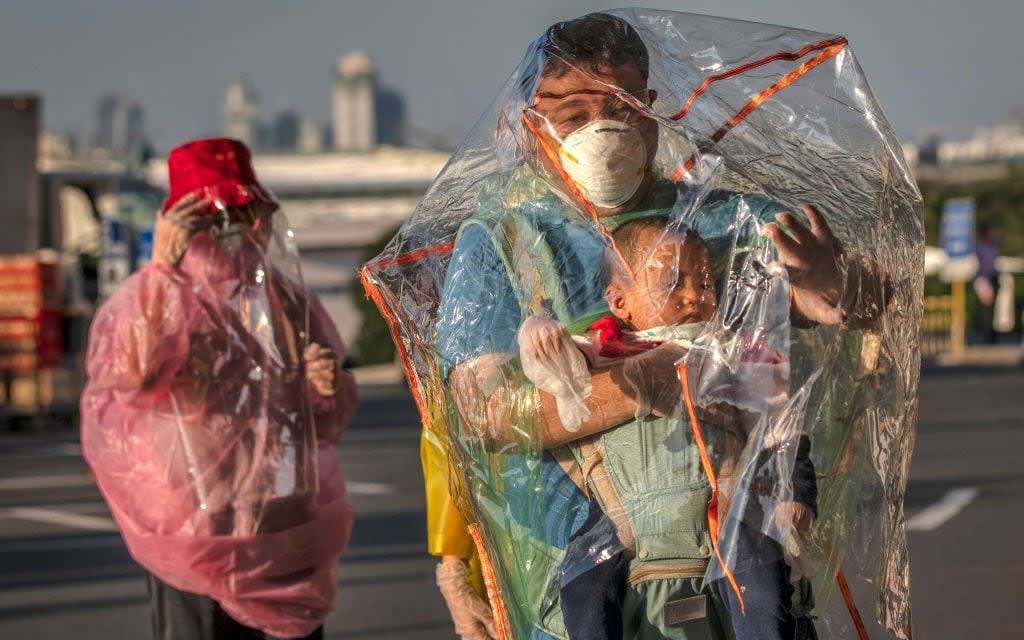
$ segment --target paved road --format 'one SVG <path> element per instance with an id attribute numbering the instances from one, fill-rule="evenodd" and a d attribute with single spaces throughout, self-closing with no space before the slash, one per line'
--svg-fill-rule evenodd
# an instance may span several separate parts
<path id="1" fill-rule="evenodd" d="M 1024 403 L 1024 368 L 1008 369 L 967 369 L 930 372 L 923 379 L 919 430 L 911 468 L 906 510 L 912 516 L 958 489 L 976 489 L 976 498 L 935 530 L 910 531 L 911 574 L 915 632 L 918 639 L 1005 638 L 1022 637 L 1020 587 L 1024 574 L 1024 546 L 1020 543 L 1024 522 Z"/>
<path id="2" fill-rule="evenodd" d="M 1021 368 L 930 371 L 922 381 L 921 419 L 906 508 L 916 529 L 910 533 L 915 634 L 918 639 L 1018 637 L 1018 585 L 1024 574 L 1024 551 L 1017 540 L 1024 521 L 1024 467 L 1019 461 L 1023 445 L 1024 372 Z M 110 524 L 103 502 L 88 477 L 73 435 L 20 437 L 0 433 L 0 638 L 147 638 L 148 628 L 144 581 Z M 400 386 L 367 388 L 356 421 L 343 440 L 341 452 L 359 513 L 349 553 L 343 564 L 336 610 L 326 623 L 327 638 L 420 639 L 452 638 L 451 627 L 433 583 L 433 562 L 423 554 L 424 529 L 415 409 Z"/>
<path id="3" fill-rule="evenodd" d="M 35 640 L 70 637 L 90 640 L 150 637 L 144 575 L 129 556 L 116 532 L 110 530 L 109 515 L 87 472 L 74 437 L 14 437 L 0 434 L 0 639 L 31 638 Z M 428 640 L 452 637 L 451 625 L 434 584 L 434 562 L 423 552 L 425 532 L 421 478 L 419 472 L 417 416 L 413 405 L 401 387 L 364 388 L 362 406 L 339 448 L 358 515 L 350 546 L 341 574 L 336 610 L 326 621 L 327 638 L 356 638 Z"/>

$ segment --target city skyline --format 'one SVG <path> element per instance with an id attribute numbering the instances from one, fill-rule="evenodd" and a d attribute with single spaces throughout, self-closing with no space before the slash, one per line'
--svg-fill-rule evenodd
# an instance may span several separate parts
<path id="1" fill-rule="evenodd" d="M 405 97 L 408 128 L 453 142 L 460 140 L 520 58 L 528 43 L 552 22 L 601 7 L 573 0 L 557 3 L 526 0 L 514 6 L 478 6 L 466 0 L 440 0 L 425 8 L 416 3 L 385 0 L 369 4 L 308 0 L 298 4 L 302 11 L 270 1 L 200 3 L 192 0 L 169 6 L 114 0 L 97 0 L 87 5 L 53 0 L 8 0 L 0 10 L 0 57 L 22 61 L 0 71 L 0 91 L 35 91 L 45 98 L 44 127 L 51 132 L 75 131 L 84 138 L 98 99 L 109 92 L 127 96 L 144 106 L 149 134 L 159 151 L 187 138 L 221 132 L 220 101 L 229 82 L 243 75 L 259 87 L 266 106 L 286 104 L 316 124 L 331 120 L 331 74 L 339 54 L 358 49 L 368 52 L 388 86 Z M 1024 22 L 1024 4 L 1001 0 L 981 0 L 970 6 L 948 0 L 892 4 L 877 0 L 858 2 L 856 12 L 842 2 L 779 1 L 770 6 L 750 0 L 672 2 L 650 0 L 614 4 L 663 7 L 785 24 L 846 35 L 900 138 L 917 141 L 925 131 L 938 131 L 945 139 L 964 139 L 980 128 L 996 126 L 1014 107 L 1024 106 L 1024 86 L 1009 79 L 1018 77 L 1024 54 L 1014 43 L 1016 26 Z M 63 15 L 59 24 L 51 19 L 56 8 Z"/>

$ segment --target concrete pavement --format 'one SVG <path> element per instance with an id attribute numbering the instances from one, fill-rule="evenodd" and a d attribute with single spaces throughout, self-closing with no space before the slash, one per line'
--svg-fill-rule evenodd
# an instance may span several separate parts
<path id="1" fill-rule="evenodd" d="M 975 366 L 928 368 L 921 384 L 920 420 L 907 497 L 915 634 L 917 639 L 1001 638 L 1019 636 L 1018 587 L 1024 572 L 1024 550 L 1017 540 L 1024 523 L 1024 469 L 1019 460 L 1024 446 L 1024 368 Z M 0 638 L 148 638 L 147 604 L 142 573 L 128 555 L 116 533 L 101 526 L 110 518 L 88 475 L 73 433 L 20 436 L 0 433 Z M 425 555 L 423 499 L 418 457 L 418 418 L 409 395 L 402 385 L 370 385 L 363 387 L 363 404 L 340 449 L 358 512 L 350 552 L 342 563 L 336 610 L 326 622 L 327 637 L 429 640 L 454 637 L 433 579 L 434 561 Z M 862 614 L 872 615 L 871 603 L 862 603 Z"/>

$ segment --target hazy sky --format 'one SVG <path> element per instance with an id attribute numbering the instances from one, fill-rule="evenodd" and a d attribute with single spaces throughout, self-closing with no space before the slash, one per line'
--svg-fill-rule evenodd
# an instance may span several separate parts
<path id="1" fill-rule="evenodd" d="M 106 92 L 119 92 L 144 104 L 148 128 L 161 149 L 193 136 L 220 132 L 220 103 L 228 82 L 242 74 L 250 79 L 261 96 L 264 119 L 286 105 L 322 124 L 328 120 L 333 63 L 341 53 L 357 49 L 368 51 L 378 67 L 380 82 L 404 92 L 412 127 L 457 138 L 466 132 L 519 60 L 529 42 L 552 22 L 611 6 L 649 6 L 789 25 L 847 36 L 882 105 L 899 135 L 909 139 L 932 127 L 951 137 L 966 137 L 974 128 L 996 123 L 1013 107 L 1024 107 L 1024 0 L 693 0 L 622 2 L 567 0 L 368 0 L 361 2 L 350 0 L 0 0 L 0 92 L 30 90 L 44 94 L 46 128 L 92 132 L 97 97 Z"/>

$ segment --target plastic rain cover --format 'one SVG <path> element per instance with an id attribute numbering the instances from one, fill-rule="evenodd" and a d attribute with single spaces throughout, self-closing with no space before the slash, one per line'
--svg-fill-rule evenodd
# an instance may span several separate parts
<path id="1" fill-rule="evenodd" d="M 232 198 L 212 188 L 201 194 L 211 201 L 208 230 L 195 234 L 178 268 L 151 263 L 125 281 L 99 310 L 92 324 L 87 368 L 88 383 L 81 400 L 83 450 L 134 558 L 172 587 L 213 597 L 236 620 L 282 637 L 306 636 L 321 624 L 335 601 L 337 562 L 347 544 L 352 515 L 335 446 L 355 406 L 355 380 L 343 371 L 335 396 L 320 396 L 306 380 L 303 355 L 306 345 L 316 342 L 344 360 L 344 344 L 316 297 L 303 290 L 298 255 L 286 218 L 276 204 L 257 203 L 231 209 Z"/>
<path id="2" fill-rule="evenodd" d="M 447 451 L 450 490 L 480 545 L 491 602 L 504 637 L 528 638 L 538 630 L 566 638 L 560 592 L 577 580 L 596 580 L 590 569 L 616 559 L 629 563 L 619 591 L 627 638 L 658 629 L 669 637 L 733 637 L 780 603 L 796 621 L 788 633 L 807 638 L 809 618 L 824 638 L 911 637 L 908 558 L 902 506 L 916 419 L 924 237 L 919 195 L 899 146 L 844 37 L 674 12 L 628 10 L 557 25 L 534 43 L 497 97 L 385 251 L 361 270 L 364 286 L 390 322 L 432 447 Z M 795 263 L 779 246 L 809 250 Z"/>

